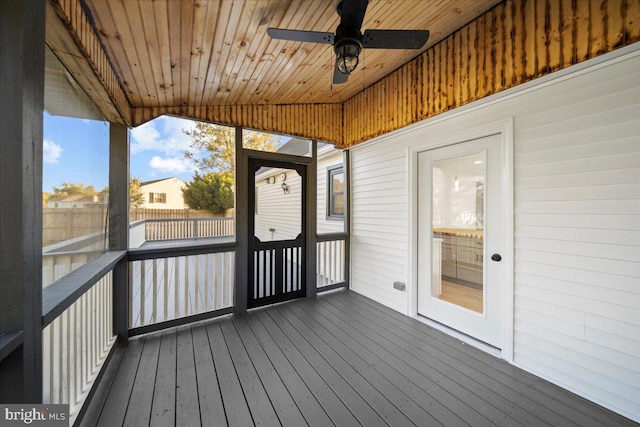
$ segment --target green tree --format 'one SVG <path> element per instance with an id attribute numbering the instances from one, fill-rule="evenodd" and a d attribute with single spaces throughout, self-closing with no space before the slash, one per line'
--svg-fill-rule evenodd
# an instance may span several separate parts
<path id="1" fill-rule="evenodd" d="M 235 139 L 235 130 L 231 127 L 205 123 L 196 123 L 195 129 L 182 131 L 191 138 L 190 149 L 184 152 L 185 157 L 193 161 L 198 171 L 191 182 L 183 190 L 184 201 L 191 209 L 204 209 L 219 214 L 234 206 L 233 181 L 234 175 Z M 282 144 L 281 138 L 276 135 L 253 131 L 243 131 L 243 146 L 250 149 L 275 152 Z"/>
<path id="2" fill-rule="evenodd" d="M 94 195 L 98 194 L 96 190 L 93 185 L 86 186 L 82 183 L 64 182 L 58 187 L 53 187 L 53 192 L 51 197 L 55 198 L 62 197 L 66 197 L 78 195 Z"/>
<path id="3" fill-rule="evenodd" d="M 193 130 L 182 130 L 185 134 L 191 137 L 190 149 L 185 152 L 185 157 L 193 161 L 202 175 L 212 172 L 234 172 L 235 128 L 199 122 Z M 274 152 L 281 144 L 280 138 L 276 135 L 246 130 L 243 134 L 243 147 L 251 149 Z"/>
<path id="4" fill-rule="evenodd" d="M 139 208 L 143 205 L 144 201 L 144 195 L 141 189 L 141 184 L 139 178 L 133 176 L 130 180 L 129 190 L 130 194 L 129 202 L 131 208 Z"/>
<path id="5" fill-rule="evenodd" d="M 202 176 L 197 171 L 193 178 L 192 182 L 186 184 L 182 191 L 183 193 L 184 202 L 192 209 L 200 209 L 207 210 L 215 214 L 222 214 L 225 210 L 234 207 L 233 180 L 233 175 L 229 172 L 211 172 Z"/>

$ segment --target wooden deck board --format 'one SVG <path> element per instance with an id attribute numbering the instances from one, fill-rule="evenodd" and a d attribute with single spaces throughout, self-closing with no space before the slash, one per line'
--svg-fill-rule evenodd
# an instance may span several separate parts
<path id="1" fill-rule="evenodd" d="M 163 331 L 161 335 L 160 351 L 157 368 L 156 379 L 154 387 L 152 408 L 150 425 L 161 427 L 169 427 L 175 425 L 175 409 L 177 356 L 176 355 L 176 336 L 175 331 Z"/>
<path id="2" fill-rule="evenodd" d="M 198 393 L 200 406 L 202 426 L 220 426 L 227 425 L 221 391 L 219 386 L 211 349 L 206 330 L 205 325 L 197 325 L 192 328 L 196 373 L 198 381 Z"/>
<path id="3" fill-rule="evenodd" d="M 196 425 L 200 425 L 201 421 L 198 394 L 198 384 L 196 374 L 193 339 L 191 327 L 181 327 L 177 329 L 177 360 L 176 383 L 176 401 L 175 405 L 176 421 L 176 426 L 182 426 L 187 427 Z"/>
<path id="4" fill-rule="evenodd" d="M 350 291 L 343 290 L 321 295 L 315 300 L 302 300 L 255 310 L 244 316 L 210 320 L 131 339 L 128 348 L 117 348 L 80 424 L 85 426 L 163 425 L 270 426 L 323 426 L 480 425 L 575 425 L 630 426 L 634 423 L 432 328 Z"/>

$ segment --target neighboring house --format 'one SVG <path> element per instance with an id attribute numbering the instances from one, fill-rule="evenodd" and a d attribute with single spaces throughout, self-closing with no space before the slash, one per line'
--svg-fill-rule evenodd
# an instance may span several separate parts
<path id="1" fill-rule="evenodd" d="M 151 181 L 141 182 L 140 189 L 144 196 L 141 208 L 152 209 L 184 209 L 185 207 L 182 190 L 187 183 L 178 178 L 170 177 Z"/>
<path id="2" fill-rule="evenodd" d="M 294 208 L 299 207 L 301 202 L 301 178 L 295 171 L 276 168 L 262 168 L 256 175 L 256 209 L 255 216 L 257 237 L 263 240 L 283 240 L 294 239 L 300 231 L 300 211 Z M 344 192 L 343 153 L 332 145 L 319 143 L 318 154 L 317 179 L 317 234 L 341 232 L 344 230 L 343 216 L 344 212 L 344 206 L 343 202 Z M 299 149 L 294 148 L 300 140 L 293 139 L 279 149 L 277 153 L 300 155 L 307 154 Z M 332 183 L 331 188 L 327 192 L 327 183 Z M 283 182 L 286 186 L 288 191 L 284 191 Z"/>
<path id="3" fill-rule="evenodd" d="M 108 193 L 105 193 L 105 196 L 99 195 L 80 195 L 56 197 L 51 197 L 47 202 L 47 208 L 76 208 L 97 207 L 106 206 L 108 202 Z"/>

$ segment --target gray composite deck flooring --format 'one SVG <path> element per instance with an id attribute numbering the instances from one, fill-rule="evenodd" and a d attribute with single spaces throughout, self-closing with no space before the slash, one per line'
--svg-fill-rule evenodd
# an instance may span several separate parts
<path id="1" fill-rule="evenodd" d="M 252 311 L 244 316 L 215 319 L 133 338 L 126 348 L 117 348 L 82 421 L 86 426 L 200 426 L 349 426 L 518 426 L 612 426 L 636 424 L 513 366 L 351 291 L 341 290 L 321 295 L 315 300 L 299 300 Z"/>

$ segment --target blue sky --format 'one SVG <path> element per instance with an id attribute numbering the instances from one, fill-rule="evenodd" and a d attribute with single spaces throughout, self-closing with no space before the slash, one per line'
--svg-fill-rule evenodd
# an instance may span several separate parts
<path id="1" fill-rule="evenodd" d="M 50 115 L 45 112 L 44 117 L 43 191 L 52 192 L 54 186 L 58 187 L 64 182 L 82 183 L 87 186 L 92 185 L 99 191 L 108 185 L 109 125 L 104 122 Z M 163 116 L 130 130 L 130 174 L 143 182 L 162 178 L 177 177 L 187 182 L 191 181 L 195 170 L 193 162 L 184 157 L 184 152 L 189 149 L 191 139 L 183 131 L 195 128 L 196 121 L 168 116 Z M 280 142 L 286 142 L 290 137 L 281 137 Z"/>
<path id="2" fill-rule="evenodd" d="M 86 185 L 93 185 L 98 191 L 108 185 L 109 129 L 108 123 L 90 120 L 48 115 L 45 111 L 44 117 L 43 191 L 52 192 L 53 186 L 59 186 L 64 182 L 82 183 Z"/>
<path id="3" fill-rule="evenodd" d="M 130 130 L 130 157 L 131 161 L 130 172 L 132 177 L 138 177 L 141 181 L 145 181 L 169 177 L 177 177 L 185 181 L 191 181 L 195 169 L 192 162 L 184 158 L 184 153 L 189 147 L 191 140 L 183 131 L 195 128 L 195 122 L 191 120 L 167 116 L 163 116 Z"/>
<path id="4" fill-rule="evenodd" d="M 51 192 L 54 186 L 59 186 L 64 182 L 82 183 L 86 185 L 93 185 L 98 191 L 108 185 L 109 125 L 103 122 L 49 115 L 45 112 L 44 119 L 43 191 Z M 190 139 L 182 130 L 195 127 L 195 121 L 165 116 L 130 130 L 131 176 L 138 177 L 143 181 L 175 176 L 187 181 L 191 180 L 194 169 L 192 163 L 184 158 L 183 153 L 189 147 Z"/>

